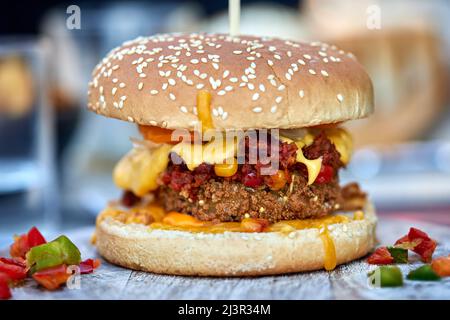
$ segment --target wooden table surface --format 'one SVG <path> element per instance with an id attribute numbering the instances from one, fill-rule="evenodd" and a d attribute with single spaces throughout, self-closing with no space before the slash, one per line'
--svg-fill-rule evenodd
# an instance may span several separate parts
<path id="1" fill-rule="evenodd" d="M 369 266 L 363 259 L 339 267 L 331 272 L 321 271 L 288 275 L 251 278 L 214 278 L 169 276 L 133 271 L 112 265 L 102 260 L 103 264 L 94 274 L 82 276 L 78 288 L 72 289 L 66 288 L 53 292 L 42 290 L 31 280 L 27 280 L 24 285 L 13 289 L 13 299 L 177 299 L 236 299 L 240 300 L 251 299 L 450 299 L 450 278 L 435 282 L 417 282 L 406 280 L 402 288 L 371 288 L 367 283 L 367 273 L 375 267 Z M 378 238 L 381 244 L 391 244 L 398 238 L 406 233 L 411 225 L 422 229 L 439 242 L 435 256 L 450 255 L 450 227 L 446 226 L 406 220 L 381 217 L 378 226 Z M 90 245 L 89 241 L 93 228 L 85 228 L 66 233 L 80 248 L 83 258 L 98 257 L 94 247 Z M 412 263 L 400 266 L 404 274 L 421 264 L 416 258 Z M 1 250 L 0 255 L 5 256 L 7 250 Z"/>

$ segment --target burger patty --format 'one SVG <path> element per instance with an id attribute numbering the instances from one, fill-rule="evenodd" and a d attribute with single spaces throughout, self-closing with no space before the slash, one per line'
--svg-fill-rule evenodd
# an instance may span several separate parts
<path id="1" fill-rule="evenodd" d="M 331 183 L 307 185 L 305 178 L 296 175 L 291 184 L 280 191 L 272 191 L 264 189 L 249 188 L 238 182 L 222 180 L 218 181 L 211 179 L 201 185 L 198 190 L 197 197 L 195 201 L 182 192 L 178 192 L 166 186 L 161 187 L 158 193 L 158 198 L 167 211 L 175 211 L 190 214 L 200 220 L 217 222 L 240 221 L 247 215 L 254 218 L 263 218 L 273 222 L 284 220 L 301 219 L 322 217 L 341 208 L 352 209 L 345 203 L 349 200 L 345 198 L 346 194 L 350 194 L 352 198 L 365 196 L 356 184 L 352 184 L 352 193 L 342 192 L 347 188 L 342 189 L 335 178 Z"/>

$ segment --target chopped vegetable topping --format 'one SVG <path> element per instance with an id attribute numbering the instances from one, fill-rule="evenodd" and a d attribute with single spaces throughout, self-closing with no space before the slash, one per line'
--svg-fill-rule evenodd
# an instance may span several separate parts
<path id="1" fill-rule="evenodd" d="M 5 274 L 12 280 L 21 280 L 25 278 L 26 278 L 27 274 L 26 269 L 23 267 L 18 266 L 14 264 L 7 264 L 3 262 L 0 262 L 0 273 L 4 273 Z"/>
<path id="2" fill-rule="evenodd" d="M 81 274 L 85 274 L 92 273 L 95 269 L 99 267 L 101 263 L 99 259 L 88 259 L 84 261 L 82 261 L 79 265 Z"/>
<path id="3" fill-rule="evenodd" d="M 398 287 L 403 285 L 403 277 L 400 269 L 396 266 L 381 266 L 369 273 L 370 281 L 370 285 L 377 287 L 377 286 L 382 287 Z"/>
<path id="4" fill-rule="evenodd" d="M 424 232 L 418 229 L 414 228 L 410 228 L 408 235 L 405 236 L 399 239 L 395 244 L 396 247 L 401 247 L 407 249 L 409 249 L 418 254 L 423 262 L 431 262 L 432 256 L 437 245 L 436 241 L 432 239 Z"/>
<path id="5" fill-rule="evenodd" d="M 37 246 L 46 243 L 45 239 L 36 227 L 31 228 L 27 234 L 19 235 L 21 236 L 16 237 L 15 242 L 11 245 L 10 249 L 10 253 L 11 257 L 16 258 L 21 258 L 25 259 L 25 256 L 28 251 L 35 246 Z"/>
<path id="6" fill-rule="evenodd" d="M 431 265 L 424 265 L 422 266 L 409 272 L 408 276 L 407 274 L 407 279 L 411 280 L 426 281 L 437 281 L 441 279 L 437 273 L 432 269 Z"/>
<path id="7" fill-rule="evenodd" d="M 65 264 L 54 267 L 45 269 L 34 273 L 33 277 L 38 283 L 44 287 L 49 290 L 54 290 L 58 288 L 62 285 L 65 284 L 71 275 L 67 270 L 67 266 Z"/>
<path id="8" fill-rule="evenodd" d="M 81 261 L 81 254 L 77 247 L 65 236 L 61 236 L 51 242 L 34 247 L 30 250 L 26 256 L 27 258 L 27 263 L 30 268 L 31 273 L 52 267 L 58 266 L 63 264 L 72 265 L 78 265 Z"/>
<path id="9" fill-rule="evenodd" d="M 396 247 L 389 246 L 387 249 L 393 258 L 394 259 L 394 263 L 408 263 L 408 250 L 406 249 Z"/>
<path id="10" fill-rule="evenodd" d="M 369 264 L 373 264 L 380 265 L 390 264 L 394 262 L 394 258 L 386 247 L 381 247 L 377 249 L 376 249 L 374 253 L 369 257 L 367 261 Z"/>
<path id="11" fill-rule="evenodd" d="M 449 277 L 450 275 L 450 255 L 446 257 L 440 257 L 433 260 L 431 264 L 433 270 L 441 277 Z"/>
<path id="12" fill-rule="evenodd" d="M 36 227 L 34 227 L 26 234 L 16 237 L 15 242 L 11 245 L 10 252 L 12 258 L 0 257 L 0 299 L 8 299 L 11 297 L 10 284 L 26 278 L 28 272 L 40 284 L 48 290 L 54 290 L 65 284 L 72 274 L 67 267 L 73 265 L 78 265 L 80 269 L 81 274 L 91 273 L 100 266 L 100 260 L 96 259 L 88 259 L 82 262 L 80 252 L 76 246 L 65 236 L 61 236 L 54 240 L 48 243 Z"/>
<path id="13" fill-rule="evenodd" d="M 9 287 L 10 278 L 5 274 L 0 272 L 0 299 L 8 299 L 11 297 L 11 293 Z"/>

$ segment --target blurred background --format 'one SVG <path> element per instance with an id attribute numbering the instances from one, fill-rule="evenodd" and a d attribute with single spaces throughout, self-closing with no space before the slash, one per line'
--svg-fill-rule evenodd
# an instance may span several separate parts
<path id="1" fill-rule="evenodd" d="M 96 213 L 111 199 L 119 196 L 119 190 L 114 187 L 111 177 L 112 167 L 131 146 L 129 136 L 137 136 L 136 127 L 128 123 L 93 115 L 86 110 L 87 86 L 92 68 L 110 50 L 124 41 L 138 36 L 164 32 L 188 32 L 197 31 L 228 32 L 227 1 L 56 1 L 25 2 L 18 0 L 3 8 L 0 16 L 0 247 L 9 244 L 12 234 L 26 231 L 32 224 L 46 230 L 71 229 L 94 224 Z M 374 82 L 377 110 L 373 117 L 348 124 L 355 138 L 357 148 L 351 164 L 342 175 L 343 181 L 358 180 L 374 200 L 382 216 L 421 220 L 450 225 L 450 98 L 449 94 L 450 48 L 450 4 L 444 0 L 359 0 L 247 1 L 241 0 L 241 34 L 268 35 L 305 41 L 318 40 L 334 43 L 343 49 L 353 52 L 366 67 Z"/>

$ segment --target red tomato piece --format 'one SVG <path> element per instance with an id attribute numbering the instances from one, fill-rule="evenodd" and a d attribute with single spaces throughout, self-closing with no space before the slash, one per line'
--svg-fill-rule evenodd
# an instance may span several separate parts
<path id="1" fill-rule="evenodd" d="M 0 262 L 7 264 L 15 265 L 24 268 L 26 268 L 26 263 L 24 259 L 20 258 L 12 258 L 0 257 Z"/>
<path id="2" fill-rule="evenodd" d="M 11 257 L 16 258 L 21 258 L 25 259 L 26 254 L 32 247 L 40 245 L 46 243 L 45 239 L 37 228 L 35 226 L 29 230 L 27 234 L 20 235 L 19 237 L 16 237 L 14 243 L 10 247 L 10 253 Z"/>
<path id="3" fill-rule="evenodd" d="M 432 239 L 423 239 L 413 250 L 413 252 L 418 253 L 416 254 L 420 255 L 422 261 L 427 263 L 431 261 L 432 260 L 432 256 L 434 252 L 437 245 L 436 241 Z"/>
<path id="4" fill-rule="evenodd" d="M 26 269 L 22 267 L 12 264 L 7 264 L 3 262 L 0 262 L 0 273 L 4 273 L 12 280 L 21 280 L 25 278 L 26 278 L 27 274 Z"/>
<path id="5" fill-rule="evenodd" d="M 99 267 L 101 263 L 99 259 L 87 259 L 79 264 L 81 274 L 85 274 L 92 273 L 95 269 Z"/>
<path id="6" fill-rule="evenodd" d="M 314 183 L 320 183 L 318 184 L 325 183 L 329 183 L 333 178 L 335 174 L 333 167 L 326 165 L 322 165 L 319 173 Z"/>
<path id="7" fill-rule="evenodd" d="M 380 265 L 390 264 L 394 262 L 394 259 L 386 247 L 381 247 L 377 249 L 376 249 L 374 253 L 369 257 L 367 261 L 369 264 L 373 264 Z"/>
<path id="8" fill-rule="evenodd" d="M 26 253 L 29 251 L 30 247 L 28 242 L 28 238 L 26 234 L 25 234 L 16 238 L 14 243 L 10 246 L 10 253 L 11 257 L 16 258 L 20 258 L 25 259 Z"/>
<path id="9" fill-rule="evenodd" d="M 42 234 L 40 232 L 36 227 L 34 227 L 30 229 L 27 235 L 28 237 L 28 241 L 30 249 L 31 248 L 46 243 L 46 241 Z"/>
<path id="10" fill-rule="evenodd" d="M 398 245 L 404 244 L 402 247 L 406 247 L 419 255 L 420 255 L 422 262 L 430 262 L 433 254 L 437 245 L 436 241 L 432 239 L 424 232 L 416 228 L 411 227 L 409 231 L 408 235 L 404 236 L 398 240 L 397 240 L 395 244 Z"/>
<path id="11" fill-rule="evenodd" d="M 450 255 L 446 257 L 440 257 L 433 260 L 431 264 L 433 270 L 441 277 L 449 277 L 450 275 Z"/>
<path id="12" fill-rule="evenodd" d="M 39 271 L 33 274 L 33 278 L 42 286 L 49 290 L 54 290 L 60 287 L 61 285 L 65 284 L 71 275 L 71 274 L 67 273 L 67 265 L 61 265 L 59 266 L 50 268 Z"/>
<path id="13" fill-rule="evenodd" d="M 1 273 L 0 271 L 0 299 L 7 299 L 11 298 L 11 292 L 9 286 L 10 279 L 9 276 L 4 273 Z"/>

